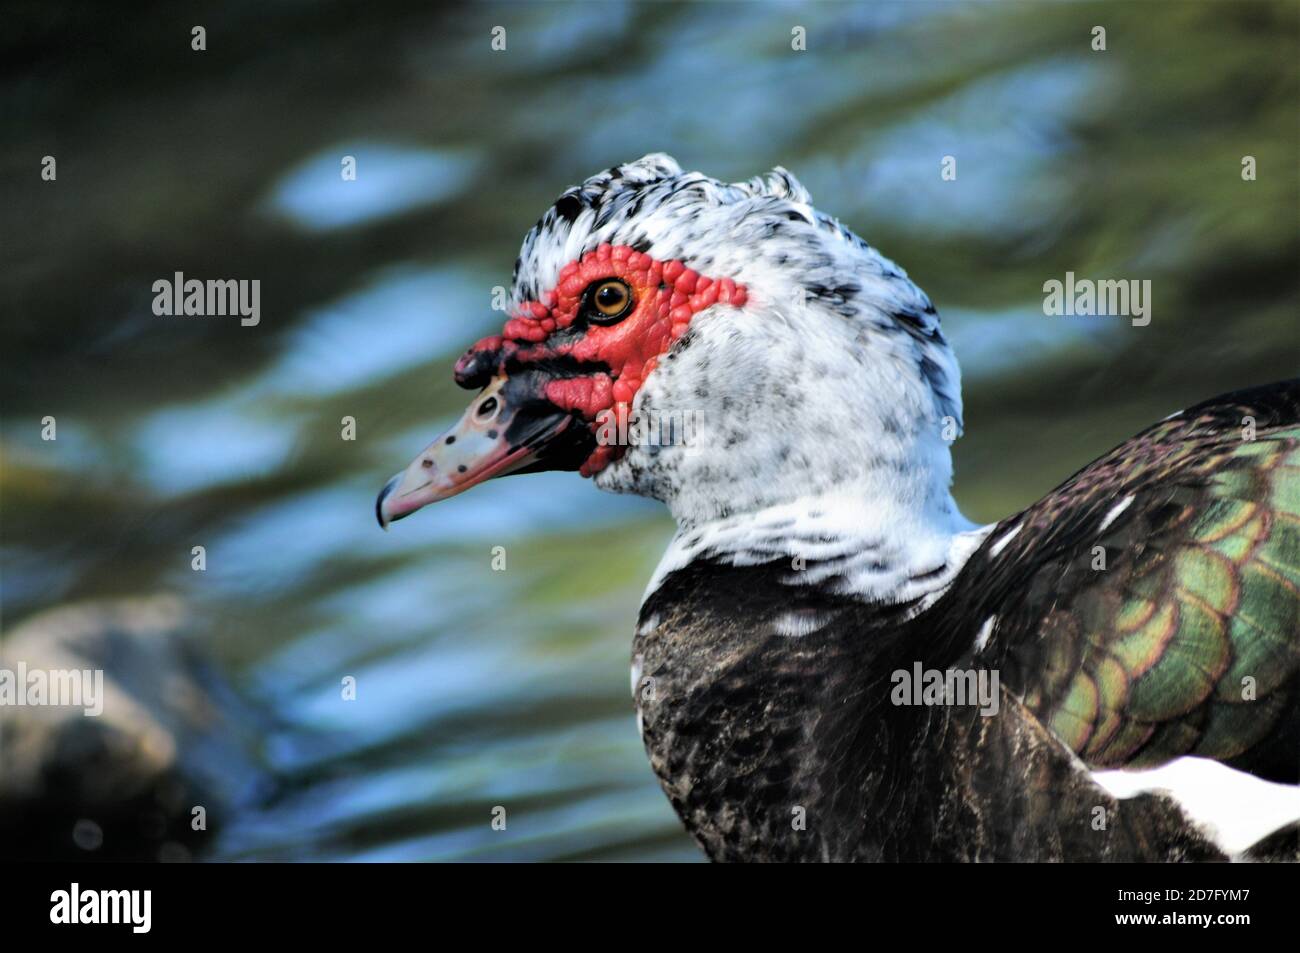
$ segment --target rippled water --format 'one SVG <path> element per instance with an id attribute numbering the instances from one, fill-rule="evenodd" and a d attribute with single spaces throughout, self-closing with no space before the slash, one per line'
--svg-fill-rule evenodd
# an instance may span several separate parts
<path id="1" fill-rule="evenodd" d="M 506 284 L 520 237 L 562 188 L 608 165 L 659 149 L 718 177 L 741 179 L 780 163 L 797 174 L 819 202 L 904 266 L 935 300 L 965 370 L 968 435 L 957 445 L 957 497 L 972 519 L 997 519 L 1140 427 L 1211 393 L 1295 373 L 1297 352 L 1295 6 L 1200 3 L 1095 7 L 938 4 L 489 4 L 453 13 L 418 4 L 370 7 L 233 4 L 209 26 L 209 52 L 188 50 L 189 19 L 163 3 L 134 21 L 91 10 L 75 25 L 39 11 L 3 42 L 22 72 L 3 81 L 10 175 L 0 187 L 6 214 L 2 545 L 5 628 L 66 602 L 169 591 L 192 605 L 202 646 L 244 699 L 274 723 L 252 753 L 284 782 L 270 802 L 227 820 L 209 856 L 225 859 L 698 859 L 645 763 L 628 694 L 628 646 L 641 592 L 672 528 L 655 503 L 601 494 L 574 474 L 542 474 L 490 483 L 381 534 L 373 522 L 374 493 L 464 406 L 449 371 L 457 353 L 503 320 L 491 307 L 493 286 Z M 1142 329 L 1116 318 L 1045 318 L 1041 283 L 1065 273 L 1153 280 L 1154 322 Z M 153 316 L 151 283 L 174 274 L 262 280 L 262 322 Z M 32 170 L 48 150 L 60 157 L 58 183 L 40 183 Z M 1092 52 L 1089 31 L 1100 18 L 1109 26 L 1109 50 Z M 1243 183 L 1239 162 L 1257 154 L 1259 180 Z M 191 546 L 207 547 L 207 572 L 190 570 Z M 40 440 L 42 416 L 58 418 L 58 441 Z M 507 51 L 490 51 L 492 26 L 507 26 Z M 358 180 L 339 179 L 342 155 L 356 156 Z M 807 51 L 790 50 L 792 26 L 807 27 Z M 940 179 L 942 156 L 958 158 L 957 181 Z M 342 417 L 356 417 L 357 440 L 340 440 Z M 508 809 L 507 831 L 489 826 L 496 805 Z M 357 700 L 339 697 L 345 675 L 357 678 Z M 506 547 L 506 571 L 492 569 L 495 546 Z"/>

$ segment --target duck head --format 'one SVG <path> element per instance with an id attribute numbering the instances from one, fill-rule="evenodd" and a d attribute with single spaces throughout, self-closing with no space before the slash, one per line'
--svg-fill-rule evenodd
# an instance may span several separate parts
<path id="1" fill-rule="evenodd" d="M 526 236 L 515 266 L 508 318 L 500 334 L 476 342 L 454 366 L 457 383 L 479 392 L 461 418 L 386 484 L 375 505 L 381 527 L 493 477 L 542 470 L 575 470 L 604 489 L 648 495 L 666 502 L 684 526 L 845 489 L 912 507 L 946 504 L 951 473 L 948 445 L 962 427 L 958 370 L 929 300 L 900 269 L 835 220 L 815 209 L 806 190 L 783 169 L 731 185 L 681 168 L 670 156 L 653 154 L 594 176 L 561 196 Z"/>

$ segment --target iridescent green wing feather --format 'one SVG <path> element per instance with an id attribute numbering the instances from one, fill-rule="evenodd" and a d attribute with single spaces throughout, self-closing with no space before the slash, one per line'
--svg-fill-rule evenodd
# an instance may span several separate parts
<path id="1" fill-rule="evenodd" d="M 1300 380 L 1217 398 L 1156 425 L 1086 468 L 1030 509 L 998 525 L 964 573 L 993 580 L 976 613 L 997 616 L 980 661 L 1001 669 L 1003 682 L 1023 697 L 1026 705 L 1085 762 L 1097 767 L 1152 766 L 1186 754 L 1210 758 L 1279 781 L 1300 782 Z"/>

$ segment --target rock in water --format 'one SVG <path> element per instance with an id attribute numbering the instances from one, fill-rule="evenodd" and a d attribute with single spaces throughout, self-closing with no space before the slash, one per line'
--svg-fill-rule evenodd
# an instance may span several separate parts
<path id="1" fill-rule="evenodd" d="M 53 609 L 30 618 L 0 640 L 0 855 L 7 859 L 186 860 L 198 853 L 234 810 L 259 796 L 267 786 L 267 775 L 254 759 L 255 739 L 249 712 L 199 655 L 190 639 L 186 608 L 178 598 L 159 596 L 87 603 Z"/>

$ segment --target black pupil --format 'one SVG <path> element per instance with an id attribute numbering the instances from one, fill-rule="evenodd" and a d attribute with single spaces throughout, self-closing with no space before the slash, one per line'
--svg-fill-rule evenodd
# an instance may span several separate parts
<path id="1" fill-rule="evenodd" d="M 481 404 L 478 412 L 480 416 L 486 416 L 494 411 L 497 405 L 496 397 L 490 397 Z"/>
<path id="2" fill-rule="evenodd" d="M 603 308 L 615 308 L 621 305 L 623 301 L 624 294 L 621 288 L 615 285 L 604 285 L 597 291 L 597 304 Z"/>

